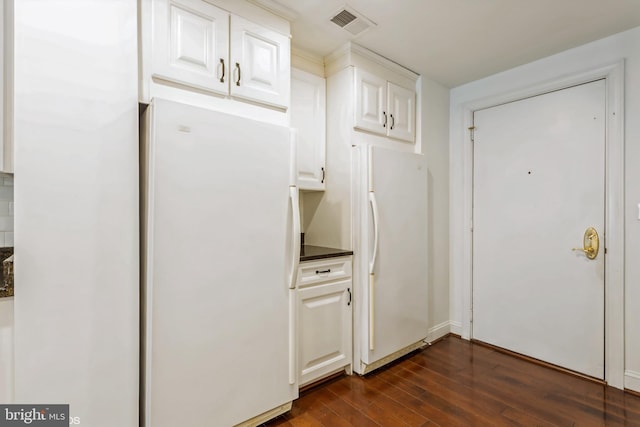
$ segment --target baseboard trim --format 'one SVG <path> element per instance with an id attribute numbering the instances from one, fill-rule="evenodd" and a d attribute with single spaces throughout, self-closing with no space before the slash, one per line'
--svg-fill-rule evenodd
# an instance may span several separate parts
<path id="1" fill-rule="evenodd" d="M 430 344 L 443 338 L 448 335 L 451 331 L 451 321 L 445 321 L 428 329 L 427 334 L 426 341 L 430 343 Z"/>
<path id="2" fill-rule="evenodd" d="M 462 323 L 457 321 L 450 321 L 450 332 L 458 336 L 462 336 Z"/>
<path id="3" fill-rule="evenodd" d="M 627 370 L 624 373 L 624 386 L 626 390 L 637 393 L 640 393 L 640 373 L 635 371 Z"/>

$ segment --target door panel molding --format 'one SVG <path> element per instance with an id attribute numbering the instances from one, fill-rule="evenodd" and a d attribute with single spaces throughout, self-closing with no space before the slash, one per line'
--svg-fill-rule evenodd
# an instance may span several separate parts
<path id="1" fill-rule="evenodd" d="M 473 122 L 473 111 L 546 93 L 604 78 L 606 82 L 606 105 L 607 119 L 606 123 L 605 208 L 605 227 L 604 234 L 607 253 L 605 265 L 605 380 L 609 385 L 619 388 L 624 388 L 624 59 L 570 75 L 565 75 L 549 81 L 529 83 L 517 89 L 463 103 L 458 106 L 452 105 L 451 116 L 452 141 L 460 148 L 451 147 L 451 164 L 459 163 L 462 167 L 451 167 L 451 196 L 452 216 L 450 232 L 451 238 L 451 279 L 453 284 L 460 287 L 461 309 L 461 337 L 470 340 L 472 324 L 472 287 L 473 149 L 469 129 Z M 459 207 L 453 207 L 460 202 Z"/>

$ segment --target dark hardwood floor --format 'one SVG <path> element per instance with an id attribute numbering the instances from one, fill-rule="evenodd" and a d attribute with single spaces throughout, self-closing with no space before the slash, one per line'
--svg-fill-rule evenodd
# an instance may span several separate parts
<path id="1" fill-rule="evenodd" d="M 292 411 L 264 425 L 267 426 L 322 426 L 329 427 L 352 426 L 613 426 L 640 426 L 640 397 L 520 359 L 489 348 L 450 336 L 425 349 L 414 353 L 388 366 L 363 377 L 357 375 L 340 377 L 302 393 L 300 399 L 294 402 Z"/>

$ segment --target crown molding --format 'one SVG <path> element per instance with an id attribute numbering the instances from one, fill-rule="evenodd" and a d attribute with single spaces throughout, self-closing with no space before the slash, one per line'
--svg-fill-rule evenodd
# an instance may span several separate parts
<path id="1" fill-rule="evenodd" d="M 278 16 L 291 22 L 299 19 L 300 15 L 293 10 L 281 4 L 275 0 L 246 0 L 249 2 Z"/>

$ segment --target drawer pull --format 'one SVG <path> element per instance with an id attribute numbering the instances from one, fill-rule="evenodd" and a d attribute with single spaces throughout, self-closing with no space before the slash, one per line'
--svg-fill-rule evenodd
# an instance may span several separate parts
<path id="1" fill-rule="evenodd" d="M 316 274 L 326 274 L 331 272 L 331 269 L 328 269 L 324 270 L 316 270 Z"/>

